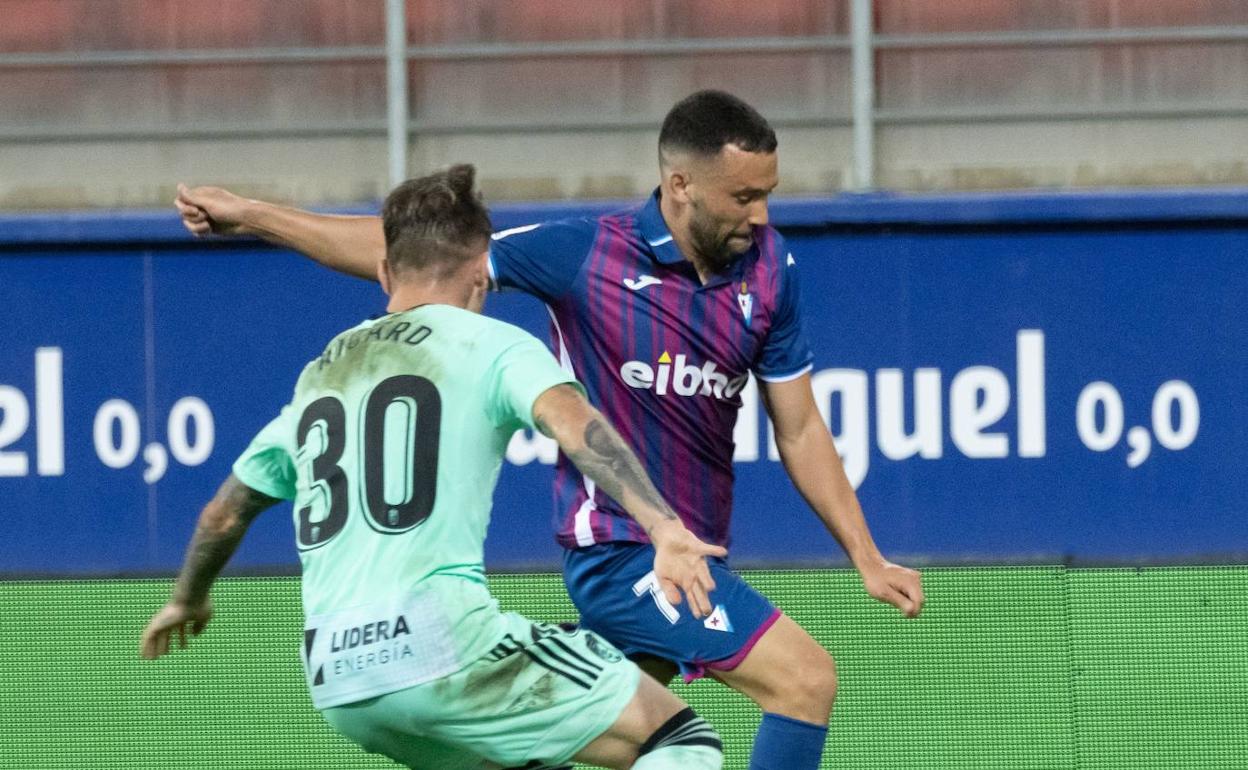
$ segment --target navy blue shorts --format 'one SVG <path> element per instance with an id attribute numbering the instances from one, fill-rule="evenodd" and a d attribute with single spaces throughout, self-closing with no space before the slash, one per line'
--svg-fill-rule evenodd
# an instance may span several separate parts
<path id="1" fill-rule="evenodd" d="M 614 542 L 565 551 L 563 577 L 570 596 L 581 615 L 581 625 L 601 635 L 630 657 L 649 655 L 677 663 L 686 682 L 705 676 L 706 669 L 730 670 L 736 667 L 781 614 L 778 609 L 729 569 L 724 559 L 707 559 L 716 587 L 709 596 L 714 609 L 710 615 L 697 620 L 689 611 L 687 599 L 675 607 L 668 603 L 653 573 L 654 548 L 650 544 Z"/>

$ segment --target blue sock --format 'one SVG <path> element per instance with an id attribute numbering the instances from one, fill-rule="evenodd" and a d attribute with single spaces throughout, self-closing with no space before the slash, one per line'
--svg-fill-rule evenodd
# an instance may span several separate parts
<path id="1" fill-rule="evenodd" d="M 820 764 L 823 748 L 827 733 L 827 727 L 772 713 L 765 713 L 755 739 L 748 770 L 817 770 Z"/>

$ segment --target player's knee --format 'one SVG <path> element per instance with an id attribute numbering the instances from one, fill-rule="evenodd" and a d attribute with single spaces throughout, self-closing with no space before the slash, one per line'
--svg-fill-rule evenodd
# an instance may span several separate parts
<path id="1" fill-rule="evenodd" d="M 809 721 L 825 720 L 830 716 L 836 695 L 838 683 L 835 663 L 831 656 L 825 653 L 803 667 L 801 675 L 787 680 L 782 696 L 791 706 L 794 711 L 801 714 Z"/>
<path id="2" fill-rule="evenodd" d="M 713 728 L 694 712 L 692 708 L 686 707 L 669 719 L 652 734 L 639 750 L 639 757 L 633 766 L 634 770 L 719 770 L 722 765 L 722 742 Z"/>

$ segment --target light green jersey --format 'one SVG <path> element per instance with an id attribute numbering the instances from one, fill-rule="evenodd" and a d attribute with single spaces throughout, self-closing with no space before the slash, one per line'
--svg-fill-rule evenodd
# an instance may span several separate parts
<path id="1" fill-rule="evenodd" d="M 532 406 L 539 395 L 554 385 L 575 382 L 537 339 L 517 327 L 449 305 L 425 305 L 363 323 L 336 336 L 299 376 L 291 403 L 260 433 L 233 466 L 240 481 L 264 494 L 293 501 L 294 528 L 303 568 L 303 600 L 308 622 L 305 657 L 312 686 L 321 666 L 338 666 L 338 673 L 357 674 L 357 668 L 391 669 L 361 655 L 342 670 L 344 652 L 389 649 L 392 657 L 401 657 L 404 650 L 388 643 L 413 634 L 432 647 L 407 650 L 432 661 L 422 671 L 391 679 L 391 688 L 459 668 L 497 643 L 502 620 L 485 586 L 483 551 L 495 485 L 508 441 L 517 428 L 533 427 Z M 353 686 L 317 706 L 379 689 L 378 680 Z"/>

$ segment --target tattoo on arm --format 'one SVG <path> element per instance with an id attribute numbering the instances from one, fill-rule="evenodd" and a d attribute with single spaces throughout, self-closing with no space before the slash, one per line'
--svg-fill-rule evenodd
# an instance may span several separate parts
<path id="1" fill-rule="evenodd" d="M 205 599 L 212 584 L 234 551 L 257 514 L 275 504 L 277 500 L 248 487 L 231 474 L 202 512 L 174 589 L 175 600 L 195 605 Z"/>
<path id="2" fill-rule="evenodd" d="M 583 433 L 584 447 L 570 454 L 570 458 L 584 474 L 594 479 L 607 495 L 622 501 L 627 494 L 633 494 L 646 505 L 653 508 L 665 519 L 676 519 L 676 514 L 663 499 L 646 474 L 636 456 L 617 433 L 598 416 L 588 422 Z"/>
<path id="3" fill-rule="evenodd" d="M 594 480 L 603 492 L 625 505 L 628 512 L 649 534 L 657 522 L 679 519 L 654 486 L 634 452 L 599 412 L 587 403 L 579 390 L 567 385 L 561 385 L 550 389 L 550 397 L 543 395 L 534 409 L 534 423 L 542 433 L 556 439 L 564 453 L 586 477 Z"/>

